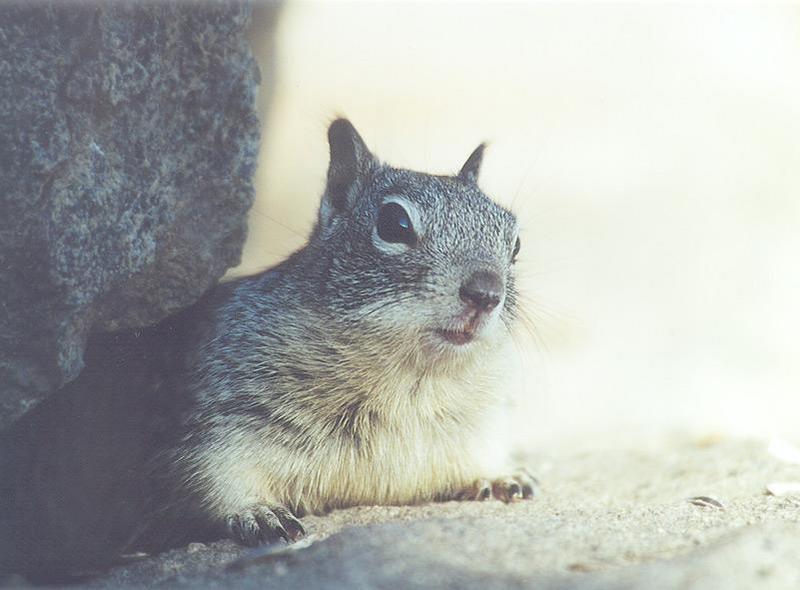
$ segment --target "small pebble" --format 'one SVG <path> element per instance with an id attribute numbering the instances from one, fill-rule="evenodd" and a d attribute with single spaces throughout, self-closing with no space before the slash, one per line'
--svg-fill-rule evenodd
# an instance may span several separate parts
<path id="1" fill-rule="evenodd" d="M 582 573 L 586 573 L 594 571 L 598 568 L 586 563 L 581 562 L 577 562 L 567 565 L 567 570 L 574 572 Z"/>
<path id="2" fill-rule="evenodd" d="M 766 487 L 768 493 L 774 496 L 783 496 L 800 494 L 800 482 L 771 482 Z"/>
<path id="3" fill-rule="evenodd" d="M 721 509 L 725 509 L 724 505 L 720 502 L 712 497 L 706 496 L 697 496 L 688 499 L 689 502 L 694 505 L 704 507 L 709 507 Z"/>

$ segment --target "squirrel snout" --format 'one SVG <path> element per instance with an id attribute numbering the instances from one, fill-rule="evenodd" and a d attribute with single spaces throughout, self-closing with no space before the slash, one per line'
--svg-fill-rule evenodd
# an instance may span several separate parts
<path id="1" fill-rule="evenodd" d="M 500 276 L 491 271 L 484 270 L 480 270 L 475 272 L 466 280 L 462 284 L 459 290 L 459 295 L 462 301 L 479 311 L 488 313 L 494 309 L 500 302 L 504 294 L 505 289 L 503 281 Z"/>

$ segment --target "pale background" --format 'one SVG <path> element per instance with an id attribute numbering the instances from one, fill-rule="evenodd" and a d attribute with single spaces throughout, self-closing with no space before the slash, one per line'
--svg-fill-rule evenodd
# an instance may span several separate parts
<path id="1" fill-rule="evenodd" d="M 313 221 L 327 166 L 326 125 L 339 113 L 350 117 L 374 152 L 391 164 L 434 172 L 455 172 L 478 142 L 490 140 L 481 178 L 483 190 L 518 213 L 523 224 L 521 266 L 529 314 L 538 332 L 521 351 L 525 369 L 514 386 L 524 410 L 516 415 L 519 440 L 537 444 L 578 436 L 591 443 L 603 435 L 626 439 L 677 430 L 708 434 L 800 436 L 800 52 L 800 7 L 597 4 L 290 2 L 281 13 L 273 49 L 264 41 L 259 52 L 273 51 L 278 64 L 271 104 L 265 116 L 257 201 L 250 218 L 250 236 L 238 274 L 262 270 L 301 245 Z"/>

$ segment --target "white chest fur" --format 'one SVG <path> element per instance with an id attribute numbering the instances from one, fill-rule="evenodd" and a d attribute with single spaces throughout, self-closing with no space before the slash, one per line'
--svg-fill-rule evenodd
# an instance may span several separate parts
<path id="1" fill-rule="evenodd" d="M 505 468 L 506 448 L 499 416 L 503 411 L 497 373 L 484 367 L 450 376 L 439 376 L 421 379 L 417 376 L 393 374 L 378 382 L 368 383 L 369 391 L 356 416 L 350 416 L 347 435 L 315 430 L 314 418 L 323 419 L 319 408 L 307 417 L 306 427 L 311 434 L 302 448 L 281 443 L 267 422 L 263 428 L 226 430 L 224 436 L 211 434 L 208 444 L 194 459 L 206 507 L 220 518 L 256 502 L 283 504 L 313 513 L 339 507 L 375 504 L 409 504 L 446 497 L 480 478 L 498 476 Z"/>

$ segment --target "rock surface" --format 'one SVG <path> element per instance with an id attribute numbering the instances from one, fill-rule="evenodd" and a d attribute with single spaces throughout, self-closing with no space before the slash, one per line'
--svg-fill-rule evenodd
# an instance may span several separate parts
<path id="1" fill-rule="evenodd" d="M 496 588 L 521 587 L 587 590 L 682 588 L 696 590 L 767 588 L 786 590 L 800 588 L 800 497 L 774 497 L 764 493 L 767 482 L 800 478 L 800 467 L 781 463 L 766 453 L 766 445 L 755 442 L 731 441 L 700 444 L 684 440 L 652 445 L 648 449 L 553 453 L 530 457 L 545 482 L 537 500 L 505 506 L 497 502 L 433 504 L 415 507 L 367 507 L 333 512 L 327 516 L 305 518 L 310 537 L 296 545 L 247 550 L 225 540 L 209 545 L 196 544 L 120 567 L 84 584 L 95 588 L 174 587 L 209 588 Z M 689 498 L 708 495 L 722 505 L 691 503 Z"/>
<path id="2" fill-rule="evenodd" d="M 0 160 L 0 408 L 0 428 L 22 413 L 35 399 L 75 377 L 80 371 L 85 340 L 89 331 L 148 325 L 189 304 L 238 261 L 246 232 L 246 213 L 254 197 L 253 180 L 259 137 L 255 100 L 259 74 L 245 37 L 250 8 L 244 3 L 17 2 L 0 6 Z"/>

